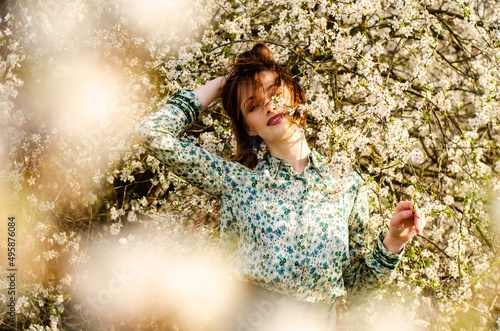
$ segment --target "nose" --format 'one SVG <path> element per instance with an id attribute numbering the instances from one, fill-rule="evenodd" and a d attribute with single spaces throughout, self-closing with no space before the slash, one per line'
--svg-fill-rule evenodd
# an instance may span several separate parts
<path id="1" fill-rule="evenodd" d="M 267 108 L 266 106 L 267 112 L 267 113 L 274 112 L 277 110 L 277 105 L 272 101 L 274 100 L 270 99 L 267 102 Z"/>

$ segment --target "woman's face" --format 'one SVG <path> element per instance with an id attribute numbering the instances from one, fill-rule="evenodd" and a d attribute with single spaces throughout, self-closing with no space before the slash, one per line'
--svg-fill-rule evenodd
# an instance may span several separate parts
<path id="1" fill-rule="evenodd" d="M 251 84 L 247 84 L 245 93 L 243 95 L 240 108 L 248 126 L 247 133 L 253 136 L 258 135 L 267 143 L 278 141 L 288 136 L 290 133 L 288 129 L 290 126 L 290 116 L 287 110 L 273 102 L 273 96 L 275 96 L 276 86 L 275 88 L 276 74 L 271 71 L 264 71 L 259 74 L 263 89 L 260 98 L 260 102 L 255 102 L 256 99 Z M 277 95 L 284 98 L 286 104 L 290 104 L 291 96 L 288 88 L 284 87 L 282 95 Z"/>

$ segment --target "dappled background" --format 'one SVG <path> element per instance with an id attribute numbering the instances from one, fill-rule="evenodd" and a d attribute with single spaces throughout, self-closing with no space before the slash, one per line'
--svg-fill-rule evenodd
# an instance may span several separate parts
<path id="1" fill-rule="evenodd" d="M 372 0 L 204 1 L 116 0 L 42 1 L 3 1 L 0 8 L 0 191 L 2 274 L 7 272 L 7 216 L 16 216 L 16 260 L 18 271 L 17 326 L 2 315 L 4 325 L 32 330 L 127 329 L 216 329 L 225 312 L 238 295 L 218 258 L 219 201 L 182 181 L 143 149 L 134 134 L 134 127 L 144 115 L 164 104 L 178 88 L 192 89 L 222 74 L 234 56 L 259 41 L 267 43 L 278 62 L 284 65 L 305 89 L 308 102 L 307 140 L 340 171 L 354 166 L 369 187 L 372 231 L 384 228 L 398 201 L 413 199 L 429 219 L 424 235 L 411 240 L 395 277 L 377 296 L 360 306 L 339 308 L 340 324 L 361 328 L 448 330 L 452 328 L 489 329 L 499 328 L 498 212 L 500 127 L 498 122 L 500 63 L 500 5 L 495 1 Z M 229 158 L 235 150 L 235 141 L 221 103 L 214 103 L 182 134 L 212 152 Z M 6 304 L 8 283 L 2 276 L 0 301 Z"/>

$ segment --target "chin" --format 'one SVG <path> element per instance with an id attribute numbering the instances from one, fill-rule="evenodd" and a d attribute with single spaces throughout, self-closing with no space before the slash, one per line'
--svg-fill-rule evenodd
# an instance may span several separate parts
<path id="1" fill-rule="evenodd" d="M 274 131 L 272 137 L 270 137 L 270 141 L 276 142 L 279 141 L 284 141 L 289 139 L 295 136 L 298 132 L 298 131 L 295 126 L 291 125 L 286 126 L 281 124 L 280 125 L 280 129 L 279 131 L 277 127 Z"/>

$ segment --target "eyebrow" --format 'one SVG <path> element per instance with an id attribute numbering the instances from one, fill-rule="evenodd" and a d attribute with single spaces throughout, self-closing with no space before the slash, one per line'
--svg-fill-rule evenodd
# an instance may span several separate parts
<path id="1" fill-rule="evenodd" d="M 278 92 L 277 91 L 279 87 L 278 87 L 275 82 L 274 84 L 269 85 L 267 89 L 263 87 L 264 91 L 267 92 L 272 91 L 274 88 L 274 92 Z M 254 95 L 249 96 L 251 97 L 246 98 L 248 99 L 244 102 L 245 109 L 248 110 L 248 104 L 254 97 Z"/>
<path id="2" fill-rule="evenodd" d="M 249 105 L 252 99 L 253 99 L 253 95 L 251 96 L 245 101 L 244 106 L 245 112 L 248 112 Z"/>
<path id="3" fill-rule="evenodd" d="M 273 89 L 277 90 L 279 88 L 276 85 L 272 84 L 266 88 L 263 87 L 263 90 L 266 92 L 272 91 Z M 248 98 L 247 98 L 246 102 L 251 101 L 249 100 L 253 99 L 254 95 L 253 95 Z"/>

